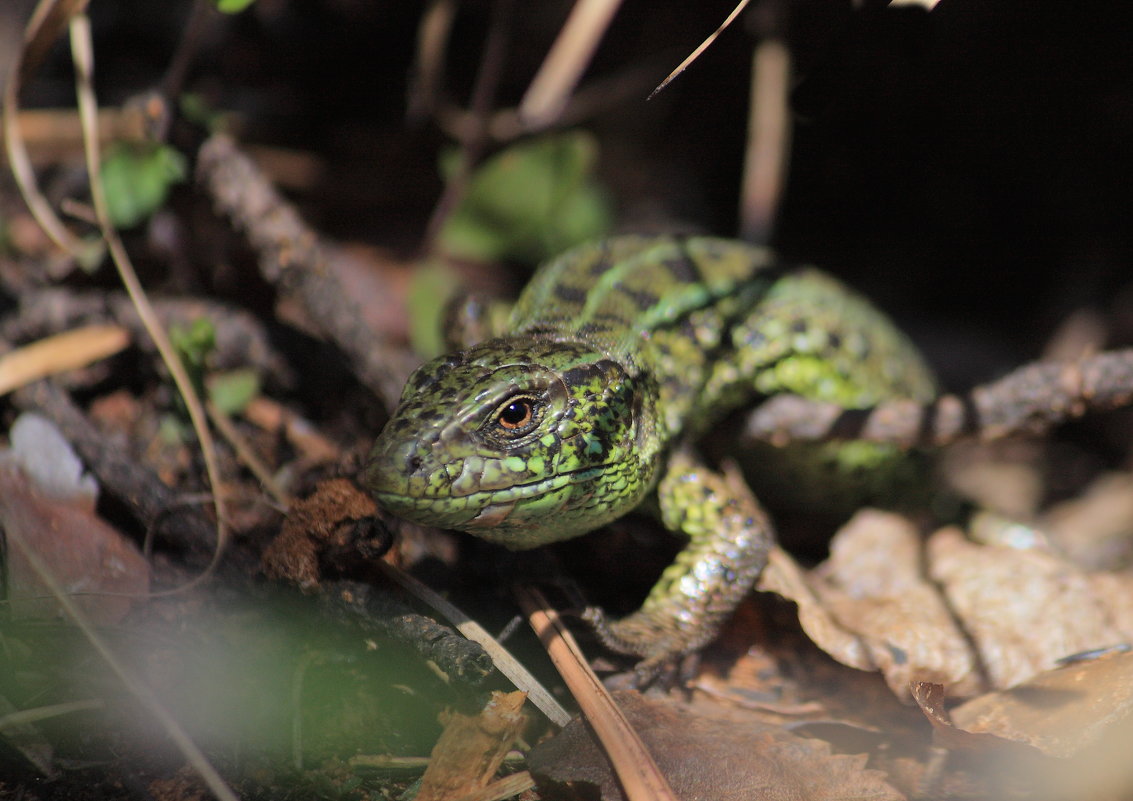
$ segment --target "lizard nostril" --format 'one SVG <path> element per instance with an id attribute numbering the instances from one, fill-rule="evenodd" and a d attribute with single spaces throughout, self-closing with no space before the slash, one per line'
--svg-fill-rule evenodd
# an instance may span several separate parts
<path id="1" fill-rule="evenodd" d="M 423 459 L 415 452 L 414 452 L 407 455 L 405 461 L 405 468 L 407 472 L 411 474 L 417 472 L 422 465 Z"/>

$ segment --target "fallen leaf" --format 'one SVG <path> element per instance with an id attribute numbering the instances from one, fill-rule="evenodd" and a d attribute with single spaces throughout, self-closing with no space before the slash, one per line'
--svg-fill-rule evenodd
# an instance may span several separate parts
<path id="1" fill-rule="evenodd" d="M 75 600 L 96 624 L 114 624 L 125 616 L 134 601 L 149 592 L 149 566 L 134 544 L 84 506 L 41 495 L 19 467 L 3 463 L 0 467 L 0 527 L 8 539 L 7 564 L 9 609 L 14 618 L 59 616 L 58 605 L 19 547 L 13 547 L 11 540 L 17 537 L 38 555 L 65 591 L 78 594 Z"/>
<path id="2" fill-rule="evenodd" d="M 968 731 L 994 734 L 1002 738 L 1027 744 L 1051 756 L 1071 757 L 1111 736 L 1112 729 L 1133 720 L 1133 653 L 1116 653 L 1040 673 L 1024 683 L 1006 690 L 985 694 L 952 710 L 951 717 L 956 725 Z"/>
<path id="3" fill-rule="evenodd" d="M 894 693 L 907 698 L 910 681 L 934 681 L 946 685 L 953 694 L 969 694 L 980 689 L 980 679 L 971 649 L 935 586 L 923 574 L 920 535 L 911 523 L 896 514 L 864 509 L 840 530 L 831 543 L 831 558 L 810 573 L 803 572 L 784 554 L 776 554 L 760 583 L 760 590 L 772 590 L 799 604 L 799 620 L 808 636 L 825 651 L 844 664 L 863 670 L 881 670 Z"/>
<path id="4" fill-rule="evenodd" d="M 527 696 L 522 690 L 509 693 L 493 692 L 492 696 L 479 715 L 471 716 L 453 712 L 448 714 L 444 730 L 433 750 L 429 765 L 422 778 L 421 786 L 416 796 L 417 801 L 450 801 L 470 794 L 486 786 L 491 781 L 527 720 L 521 711 Z"/>
<path id="5" fill-rule="evenodd" d="M 917 685 L 913 694 L 934 728 L 937 744 L 954 752 L 969 769 L 975 769 L 996 787 L 1014 786 L 1025 796 L 1049 799 L 1105 799 L 1126 797 L 1133 775 L 1133 766 L 1127 757 L 1133 734 L 1133 653 L 1113 650 L 1097 658 L 1079 661 L 1042 673 L 1010 689 L 988 693 L 945 712 L 943 689 L 938 685 Z"/>
<path id="6" fill-rule="evenodd" d="M 1097 581 L 1091 575 L 1052 553 L 1036 549 L 1021 550 L 999 546 L 983 546 L 969 542 L 957 528 L 944 528 L 932 534 L 927 545 L 929 574 L 941 589 L 976 649 L 992 688 L 1001 689 L 1021 683 L 1043 670 L 1054 668 L 1062 657 L 1101 647 L 1106 647 L 1130 640 L 1133 633 L 1129 620 L 1118 626 L 1113 613 L 1118 607 L 1129 605 L 1128 592 L 1109 580 Z M 1113 598 L 1106 590 L 1117 591 Z"/>
<path id="7" fill-rule="evenodd" d="M 1039 527 L 1047 532 L 1052 542 L 1076 564 L 1089 569 L 1111 569 L 1127 567 L 1133 562 L 1133 475 L 1126 473 L 1111 473 L 1103 475 L 1093 482 L 1082 496 L 1054 506 L 1044 515 Z"/>
<path id="8" fill-rule="evenodd" d="M 830 558 L 810 573 L 802 570 L 783 552 L 775 551 L 758 587 L 776 592 L 798 604 L 801 627 L 814 642 L 841 663 L 864 670 L 881 670 L 894 693 L 906 698 L 911 682 L 942 683 L 950 697 L 970 696 L 985 690 L 1011 687 L 1057 665 L 1064 656 L 1133 641 L 1133 574 L 1086 571 L 1057 555 L 1039 548 L 1022 549 L 972 543 L 957 528 L 941 528 L 923 546 L 914 527 L 899 516 L 865 509 L 857 515 L 833 538 Z"/>
<path id="9" fill-rule="evenodd" d="M 887 801 L 905 798 L 883 780 L 881 772 L 865 768 L 867 756 L 834 755 L 824 741 L 794 736 L 777 727 L 721 716 L 694 714 L 674 701 L 643 698 L 639 693 L 626 691 L 615 693 L 615 699 L 642 738 L 678 796 L 683 799 L 712 799 L 716 801 L 746 801 L 756 798 L 766 801 Z M 585 722 L 574 720 L 557 736 L 535 747 L 527 760 L 541 793 L 560 785 L 584 784 L 599 787 L 603 801 L 625 798 Z"/>

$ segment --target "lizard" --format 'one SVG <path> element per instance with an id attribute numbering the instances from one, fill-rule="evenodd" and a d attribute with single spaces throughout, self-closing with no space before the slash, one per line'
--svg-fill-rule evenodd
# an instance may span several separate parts
<path id="1" fill-rule="evenodd" d="M 735 468 L 715 469 L 697 452 L 696 442 L 728 412 L 784 392 L 858 409 L 892 398 L 930 399 L 936 395 L 933 377 L 914 346 L 879 309 L 831 276 L 813 267 L 783 265 L 769 249 L 721 238 L 623 235 L 573 248 L 538 268 L 514 305 L 502 331 L 422 365 L 408 379 L 397 408 L 376 439 L 360 478 L 387 511 L 417 523 L 464 531 L 519 551 L 590 533 L 651 499 L 665 527 L 689 539 L 635 612 L 614 621 L 596 607 L 585 613 L 606 648 L 640 658 L 639 678 L 707 644 L 759 578 L 775 538 L 772 523 Z M 846 446 L 866 446 L 885 460 L 884 446 L 860 443 L 819 443 L 835 463 Z"/>

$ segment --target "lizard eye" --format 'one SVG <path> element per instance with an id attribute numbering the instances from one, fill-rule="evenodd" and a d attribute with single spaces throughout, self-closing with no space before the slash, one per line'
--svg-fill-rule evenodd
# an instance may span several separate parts
<path id="1" fill-rule="evenodd" d="M 525 396 L 520 396 L 507 399 L 497 408 L 492 417 L 493 422 L 504 435 L 511 436 L 525 434 L 537 426 L 542 416 L 542 405 L 536 399 Z"/>

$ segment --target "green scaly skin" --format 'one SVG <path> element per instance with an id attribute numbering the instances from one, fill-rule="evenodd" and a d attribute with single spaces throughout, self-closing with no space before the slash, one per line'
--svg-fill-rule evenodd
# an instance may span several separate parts
<path id="1" fill-rule="evenodd" d="M 764 513 L 735 470 L 711 470 L 696 456 L 694 441 L 729 410 L 784 391 L 860 409 L 894 397 L 930 399 L 934 383 L 915 350 L 883 314 L 829 276 L 810 268 L 783 267 L 767 250 L 721 239 L 624 236 L 576 248 L 541 267 L 516 303 L 505 334 L 422 365 L 408 381 L 398 409 L 376 441 L 362 479 L 388 511 L 419 523 L 465 531 L 513 549 L 527 549 L 587 533 L 631 511 L 655 489 L 663 523 L 690 540 L 635 614 L 612 622 L 593 609 L 587 616 L 611 649 L 642 657 L 640 676 L 707 643 L 758 578 L 775 535 Z M 836 464 L 845 447 L 830 445 L 824 458 Z M 868 446 L 882 460 L 892 455 L 882 447 Z M 861 465 L 860 446 L 851 460 Z"/>

